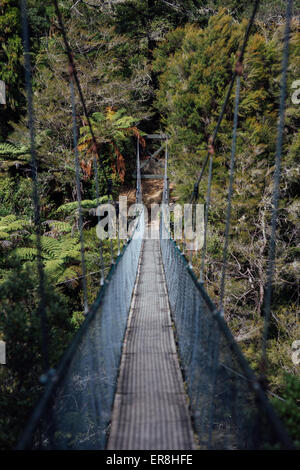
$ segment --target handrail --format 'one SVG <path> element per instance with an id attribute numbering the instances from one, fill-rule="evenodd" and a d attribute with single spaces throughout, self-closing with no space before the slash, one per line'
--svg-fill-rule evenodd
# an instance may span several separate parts
<path id="1" fill-rule="evenodd" d="M 142 214 L 140 214 L 131 237 L 123 248 L 120 254 L 112 265 L 103 285 L 96 299 L 92 305 L 83 322 L 70 344 L 64 353 L 56 369 L 49 369 L 48 372 L 41 377 L 41 382 L 44 382 L 45 386 L 37 403 L 34 408 L 25 428 L 20 437 L 16 446 L 15 450 L 23 450 L 31 447 L 34 433 L 37 428 L 40 421 L 44 416 L 47 410 L 48 405 L 54 392 L 61 383 L 70 364 L 84 336 L 102 303 L 109 284 L 120 262 L 133 239 L 140 227 L 140 223 L 143 222 Z"/>
<path id="2" fill-rule="evenodd" d="M 206 304 L 212 316 L 224 338 L 242 370 L 248 383 L 255 395 L 260 405 L 264 410 L 268 418 L 274 429 L 279 440 L 283 445 L 285 449 L 291 450 L 295 449 L 293 443 L 280 419 L 279 419 L 268 399 L 266 394 L 259 381 L 242 352 L 227 324 L 223 316 L 204 288 L 202 283 L 199 282 L 187 259 L 175 242 L 170 236 L 166 241 L 171 242 L 177 256 L 181 259 L 186 270 L 191 280 L 194 284 L 199 293 Z"/>

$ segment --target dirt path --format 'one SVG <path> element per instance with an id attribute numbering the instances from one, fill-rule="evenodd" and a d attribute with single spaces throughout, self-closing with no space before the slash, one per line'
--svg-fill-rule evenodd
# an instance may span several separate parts
<path id="1" fill-rule="evenodd" d="M 163 179 L 142 179 L 142 185 L 143 203 L 148 207 L 155 203 L 160 204 L 162 200 L 163 187 L 164 181 Z M 127 188 L 120 191 L 120 196 L 126 196 L 128 205 L 129 206 L 135 203 L 135 188 Z M 174 188 L 174 186 L 171 182 L 169 188 L 171 193 Z"/>

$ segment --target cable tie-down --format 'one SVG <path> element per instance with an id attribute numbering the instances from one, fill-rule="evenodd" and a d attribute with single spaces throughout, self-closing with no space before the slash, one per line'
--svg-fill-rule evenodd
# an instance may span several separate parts
<path id="1" fill-rule="evenodd" d="M 47 385 L 50 381 L 54 383 L 55 382 L 56 382 L 58 378 L 56 370 L 54 368 L 50 368 L 48 371 L 40 376 L 39 380 L 42 385 Z"/>
<path id="2" fill-rule="evenodd" d="M 208 143 L 208 153 L 213 156 L 215 152 L 214 143 L 213 137 L 210 137 Z"/>
<path id="3" fill-rule="evenodd" d="M 241 77 L 243 73 L 244 68 L 243 63 L 239 60 L 238 60 L 235 67 L 235 71 L 237 74 L 237 75 Z"/>

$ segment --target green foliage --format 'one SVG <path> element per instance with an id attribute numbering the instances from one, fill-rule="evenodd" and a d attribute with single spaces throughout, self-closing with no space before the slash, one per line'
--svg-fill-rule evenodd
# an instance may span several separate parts
<path id="1" fill-rule="evenodd" d="M 0 369 L 0 449 L 11 449 L 15 444 L 16 438 L 24 427 L 29 412 L 41 390 L 38 379 L 42 372 L 41 341 L 41 319 L 38 311 L 37 280 L 31 270 L 18 267 L 11 274 L 4 283 L 0 284 L 1 315 L 0 320 L 0 336 L 7 344 L 7 365 Z M 47 313 L 49 333 L 49 351 L 51 364 L 55 365 L 69 340 L 72 333 L 72 326 L 68 317 L 66 299 L 48 286 L 46 290 L 47 302 Z"/>
<path id="2" fill-rule="evenodd" d="M 54 221 L 54 232 L 48 232 L 48 236 L 43 235 L 41 238 L 42 254 L 45 267 L 45 271 L 50 281 L 54 283 L 60 283 L 72 278 L 77 277 L 82 273 L 79 265 L 80 257 L 80 245 L 78 241 L 78 236 L 72 236 L 71 232 L 72 228 L 67 222 Z M 5 255 L 4 269 L 0 271 L 0 277 L 3 276 L 2 282 L 5 282 L 7 275 L 10 275 L 9 266 L 14 270 L 15 263 L 22 263 L 23 266 L 32 266 L 37 256 L 37 250 L 35 244 L 36 239 L 35 235 L 29 235 L 33 228 L 30 221 L 26 219 L 19 219 L 14 215 L 11 215 L 0 218 L 0 245 L 4 251 Z M 78 282 L 72 282 L 73 288 L 78 286 Z M 54 234 L 57 238 L 50 236 Z"/>
<path id="3" fill-rule="evenodd" d="M 71 323 L 74 329 L 76 330 L 79 328 L 83 321 L 85 317 L 84 312 L 80 311 L 74 311 L 71 319 Z"/>
<path id="4" fill-rule="evenodd" d="M 68 233 L 72 232 L 72 225 L 69 223 L 64 221 L 56 220 L 49 220 L 45 222 L 51 229 L 51 233 L 62 234 Z"/>
<path id="5" fill-rule="evenodd" d="M 135 162 L 136 136 L 142 141 L 143 132 L 166 131 L 170 136 L 170 176 L 180 201 L 189 201 L 193 184 L 207 152 L 207 142 L 216 124 L 246 26 L 253 2 L 235 0 L 179 1 L 128 0 L 121 2 L 97 2 L 96 9 L 85 2 L 59 1 L 106 174 L 113 180 L 115 193 L 120 184 L 120 171 L 126 167 L 126 183 L 130 184 Z M 37 309 L 36 262 L 37 253 L 34 234 L 28 127 L 24 101 L 20 13 L 17 0 L 3 0 L 0 5 L 0 80 L 6 81 L 8 104 L 0 110 L 0 298 L 4 313 L 0 318 L 0 334 L 9 344 L 9 364 L 1 372 L 0 447 L 11 448 L 40 389 L 37 378 L 41 372 L 40 331 Z M 240 339 L 240 345 L 255 369 L 260 363 L 262 317 L 271 199 L 283 35 L 282 18 L 287 3 L 283 0 L 268 0 L 261 3 L 257 21 L 247 48 L 242 79 L 237 158 L 225 310 L 233 332 Z M 51 363 L 55 364 L 72 332 L 79 327 L 83 319 L 79 239 L 69 82 L 66 55 L 51 0 L 28 0 L 32 58 L 37 152 L 42 229 L 42 256 L 48 283 L 49 306 Z M 291 102 L 290 93 L 287 101 L 277 254 L 278 258 L 274 287 L 270 339 L 268 350 L 270 388 L 285 398 L 277 408 L 297 441 L 296 428 L 299 424 L 296 396 L 298 385 L 289 379 L 283 382 L 282 371 L 298 374 L 290 358 L 290 343 L 299 337 L 297 314 L 299 299 L 298 281 L 299 253 L 297 246 L 297 225 L 299 218 L 299 108 Z M 208 291 L 214 299 L 218 294 L 224 232 L 224 219 L 232 129 L 234 93 L 220 129 L 214 157 L 212 199 L 209 222 L 207 267 L 205 273 Z M 95 153 L 81 104 L 78 99 L 77 113 L 80 136 L 81 183 L 85 255 L 88 273 L 97 273 L 87 277 L 89 302 L 93 302 L 99 290 L 99 245 L 95 229 L 97 204 L 92 159 Z M 287 90 L 300 75 L 300 39 L 297 20 L 293 18 Z M 100 204 L 107 202 L 105 177 L 99 167 Z M 103 241 L 105 266 L 110 264 L 110 241 Z M 204 179 L 200 186 L 199 202 L 205 201 L 206 183 Z M 194 268 L 199 269 L 199 258 L 195 257 Z M 295 16 L 299 8 L 297 0 L 294 9 Z"/>
<path id="6" fill-rule="evenodd" d="M 300 403 L 299 399 L 300 395 L 300 378 L 294 375 L 285 374 L 285 381 L 282 396 L 281 398 L 274 398 L 272 401 L 275 408 L 281 418 L 285 424 L 288 431 L 291 437 L 292 437 L 297 448 L 300 448 L 300 435 L 299 431 L 300 427 Z"/>
<path id="7" fill-rule="evenodd" d="M 62 213 L 66 215 L 72 215 L 77 212 L 78 212 L 78 202 L 77 201 L 73 202 L 66 203 L 62 205 L 57 209 L 57 213 L 60 214 Z M 98 201 L 97 199 L 91 200 L 83 200 L 81 201 L 81 205 L 83 209 L 87 209 L 96 208 L 98 204 L 99 203 L 104 203 L 108 201 L 108 197 L 106 196 L 101 196 L 103 197 L 99 198 L 99 202 Z"/>
<path id="8" fill-rule="evenodd" d="M 93 132 L 97 142 L 98 152 L 109 155 L 114 174 L 117 174 L 121 182 L 124 182 L 126 171 L 126 163 L 122 154 L 126 150 L 130 149 L 131 136 L 135 136 L 141 140 L 141 134 L 136 125 L 137 118 L 127 115 L 125 107 L 116 111 L 108 107 L 105 114 L 99 112 L 93 113 L 90 119 Z M 88 160 L 87 164 L 81 164 L 87 178 L 91 176 L 92 161 L 96 154 L 91 133 L 89 126 L 86 125 L 80 128 L 80 136 L 78 148 Z"/>
<path id="9" fill-rule="evenodd" d="M 17 146 L 11 143 L 6 142 L 4 143 L 0 143 L 0 155 L 2 158 L 5 157 L 9 159 L 14 159 L 17 157 L 24 157 L 25 161 L 29 160 L 28 156 L 27 159 L 25 156 L 29 155 L 29 149 L 24 146 Z"/>
<path id="10" fill-rule="evenodd" d="M 58 283 L 77 276 L 81 271 L 80 267 L 76 264 L 80 261 L 80 245 L 77 238 L 72 238 L 67 236 L 60 239 L 56 239 L 43 236 L 41 240 L 42 244 L 43 253 L 45 261 L 45 272 L 48 274 L 49 278 Z"/>
<path id="11" fill-rule="evenodd" d="M 24 101 L 22 94 L 22 66 L 21 62 L 22 52 L 22 45 L 20 33 L 20 13 L 17 0 L 5 0 L 0 3 L 0 32 L 1 37 L 0 46 L 0 80 L 4 81 L 6 85 L 6 98 L 7 106 L 0 105 L 0 141 L 5 140 L 10 128 L 8 122 L 13 119 L 17 119 L 23 105 Z"/>
<path id="12" fill-rule="evenodd" d="M 254 33 L 250 38 L 244 60 L 244 71 L 241 81 L 241 95 L 234 192 L 226 285 L 225 310 L 229 323 L 236 337 L 242 337 L 241 346 L 253 367 L 259 370 L 261 351 L 262 319 L 266 277 L 271 199 L 273 184 L 273 167 L 277 126 L 283 29 L 280 25 L 268 30 L 262 25 L 257 24 Z M 223 9 L 209 18 L 207 26 L 202 28 L 191 24 L 170 32 L 154 53 L 154 70 L 158 74 L 159 86 L 155 105 L 160 113 L 167 133 L 171 135 L 170 144 L 170 172 L 176 188 L 176 194 L 183 203 L 190 199 L 195 177 L 199 173 L 206 154 L 208 140 L 214 129 L 227 89 L 245 29 L 246 21 L 238 22 Z M 268 379 L 272 390 L 278 390 L 281 385 L 283 370 L 295 373 L 288 350 L 290 342 L 298 338 L 297 305 L 299 301 L 298 281 L 297 220 L 299 220 L 298 192 L 299 128 L 300 119 L 299 108 L 291 103 L 290 97 L 287 101 L 286 122 L 282 168 L 281 201 L 277 239 L 277 258 L 268 353 L 270 367 Z M 234 92 L 224 117 L 216 143 L 213 170 L 213 180 L 208 233 L 206 269 L 206 285 L 212 298 L 218 297 L 223 246 L 230 148 L 231 144 Z M 292 25 L 288 87 L 299 76 L 300 40 L 297 19 Z M 204 202 L 206 193 L 206 175 L 199 188 L 199 202 Z M 196 256 L 192 264 L 199 270 L 200 256 Z"/>
<path id="13" fill-rule="evenodd" d="M 7 173 L 1 174 L 0 172 L 0 217 L 11 214 L 18 214 L 19 217 L 28 217 L 32 216 L 31 198 L 32 196 L 32 184 L 30 179 L 28 178 L 10 177 Z"/>
<path id="14" fill-rule="evenodd" d="M 34 260 L 35 259 L 37 255 L 37 251 L 35 247 L 19 247 L 15 249 L 14 254 L 20 261 Z"/>
<path id="15" fill-rule="evenodd" d="M 20 219 L 12 214 L 4 217 L 0 217 L 0 246 L 5 249 L 10 248 L 14 245 L 15 242 L 28 233 L 27 229 L 31 226 L 29 219 Z"/>
<path id="16" fill-rule="evenodd" d="M 10 232 L 14 232 L 20 230 L 29 225 L 29 221 L 24 219 L 17 219 L 17 217 L 13 215 L 9 215 L 0 219 L 0 230 L 3 231 L 10 233 Z"/>

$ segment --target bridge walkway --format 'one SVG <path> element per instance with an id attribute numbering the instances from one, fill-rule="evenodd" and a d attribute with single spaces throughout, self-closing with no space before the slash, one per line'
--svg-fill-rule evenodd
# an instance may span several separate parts
<path id="1" fill-rule="evenodd" d="M 108 447 L 109 450 L 188 450 L 195 448 L 192 426 L 188 410 L 187 399 L 177 354 L 160 249 L 160 243 L 158 239 L 144 239 L 142 248 L 137 279 L 132 300 L 130 313 L 125 338 L 116 395 L 114 403 Z"/>

